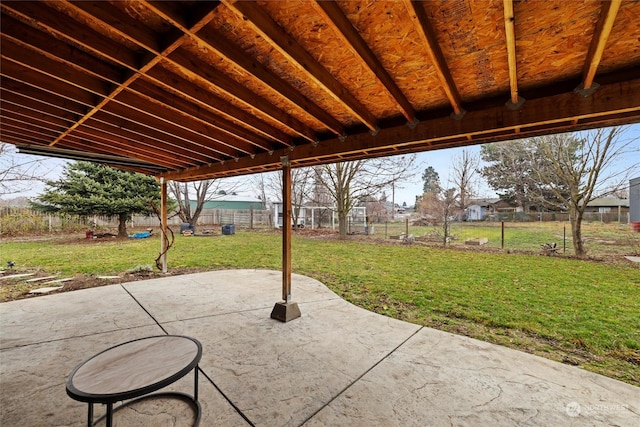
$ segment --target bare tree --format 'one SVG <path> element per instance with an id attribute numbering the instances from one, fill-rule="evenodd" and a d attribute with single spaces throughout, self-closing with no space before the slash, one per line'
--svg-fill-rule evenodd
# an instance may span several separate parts
<path id="1" fill-rule="evenodd" d="M 537 148 L 531 151 L 537 160 L 531 162 L 536 176 L 543 188 L 555 197 L 551 201 L 545 197 L 547 203 L 552 202 L 559 208 L 568 210 L 571 224 L 574 251 L 576 256 L 583 257 L 587 254 L 581 231 L 582 218 L 590 200 L 610 194 L 627 185 L 628 179 L 631 173 L 638 170 L 637 162 L 625 167 L 613 167 L 617 161 L 628 154 L 631 146 L 637 139 L 624 138 L 625 129 L 617 127 L 604 129 L 599 129 L 579 134 L 560 134 L 534 138 L 530 141 Z"/>
<path id="2" fill-rule="evenodd" d="M 528 211 L 533 198 L 537 191 L 538 182 L 533 173 L 531 163 L 536 158 L 531 156 L 529 144 L 524 140 L 513 140 L 481 145 L 481 157 L 487 164 L 481 171 L 491 188 L 497 192 L 501 198 L 514 201 L 519 209 L 524 212 Z"/>
<path id="3" fill-rule="evenodd" d="M 453 158 L 452 163 L 452 180 L 458 194 L 457 201 L 457 208 L 464 213 L 470 204 L 470 200 L 476 196 L 477 180 L 479 161 L 479 157 L 466 149 L 463 149 L 460 155 Z"/>
<path id="4" fill-rule="evenodd" d="M 237 182 L 227 180 L 227 181 L 212 179 L 186 183 L 184 182 L 172 181 L 168 183 L 168 189 L 178 203 L 178 210 L 177 214 L 183 222 L 195 227 L 206 202 L 222 197 L 225 194 L 234 192 L 238 190 L 240 186 Z M 222 190 L 223 194 L 219 194 Z"/>
<path id="5" fill-rule="evenodd" d="M 296 168 L 291 170 L 291 184 L 292 214 L 292 222 L 297 226 L 305 223 L 301 217 L 301 208 L 306 202 L 310 200 L 312 189 L 314 172 L 312 168 L 306 167 Z M 268 176 L 268 186 L 272 195 L 278 200 L 282 200 L 283 188 L 282 171 Z"/>
<path id="6" fill-rule="evenodd" d="M 433 189 L 434 191 L 424 193 L 420 200 L 417 210 L 424 216 L 429 218 L 434 225 L 439 224 L 442 229 L 443 246 L 449 243 L 451 235 L 450 231 L 451 223 L 453 219 L 456 208 L 459 204 L 459 196 L 455 188 L 445 189 L 439 187 Z"/>
<path id="7" fill-rule="evenodd" d="M 342 162 L 325 165 L 317 169 L 316 179 L 324 186 L 335 203 L 335 208 L 338 216 L 340 237 L 344 238 L 347 234 L 347 217 L 350 211 L 363 196 L 370 196 L 393 184 L 408 178 L 415 173 L 415 155 L 408 156 L 390 157 L 385 158 Z"/>
<path id="8" fill-rule="evenodd" d="M 40 156 L 28 155 L 22 155 L 18 153 L 13 145 L 0 142 L 0 197 L 15 194 L 21 193 L 32 188 L 35 181 L 45 184 L 48 180 L 47 176 L 52 170 L 47 160 L 51 160 Z"/>

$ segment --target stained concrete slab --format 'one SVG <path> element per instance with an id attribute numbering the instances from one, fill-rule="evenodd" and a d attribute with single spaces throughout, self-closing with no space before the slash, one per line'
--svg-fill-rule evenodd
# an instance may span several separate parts
<path id="1" fill-rule="evenodd" d="M 572 367 L 498 346 L 380 316 L 346 303 L 317 280 L 294 274 L 293 293 L 303 316 L 285 324 L 268 317 L 280 295 L 281 273 L 257 270 L 228 270 L 114 285 L 0 304 L 0 425 L 57 426 L 86 425 L 86 405 L 67 397 L 64 386 L 68 374 L 77 364 L 105 348 L 132 339 L 165 333 L 182 334 L 198 338 L 203 344 L 200 381 L 200 400 L 203 410 L 202 426 L 311 426 L 540 425 L 640 425 L 640 388 Z M 117 413 L 116 425 L 189 425 L 194 415 L 183 402 L 160 399 L 137 404 Z M 193 386 L 189 374 L 170 389 L 190 392 Z"/>
<path id="2" fill-rule="evenodd" d="M 272 308 L 277 301 L 281 300 L 282 291 L 281 282 L 282 272 L 268 270 L 222 270 L 215 273 L 203 273 L 127 283 L 123 285 L 150 314 L 161 323 L 210 315 L 221 315 L 249 309 Z M 292 274 L 292 288 L 295 289 L 293 300 L 297 303 L 340 298 L 319 282 L 301 275 Z"/>
<path id="3" fill-rule="evenodd" d="M 576 368 L 496 345 L 428 328 L 422 328 L 419 332 L 316 415 L 306 426 L 346 425 L 369 426 L 479 425 L 502 426 L 636 425 L 640 420 L 640 390 L 636 387 Z"/>
<path id="4" fill-rule="evenodd" d="M 122 329 L 155 324 L 121 285 L 114 285 L 15 301 L 0 303 L 0 323 L 1 327 L 0 342 L 0 349 L 39 343 L 73 337 L 90 335 Z"/>
<path id="5" fill-rule="evenodd" d="M 210 374 L 240 410 L 256 425 L 267 426 L 300 425 L 378 362 L 382 360 L 418 330 L 419 326 L 376 315 L 340 300 L 300 304 L 302 318 L 286 323 L 269 320 L 270 308 L 243 312 L 221 317 L 194 319 L 166 324 L 167 331 L 174 334 L 188 333 L 205 343 L 201 368 Z"/>

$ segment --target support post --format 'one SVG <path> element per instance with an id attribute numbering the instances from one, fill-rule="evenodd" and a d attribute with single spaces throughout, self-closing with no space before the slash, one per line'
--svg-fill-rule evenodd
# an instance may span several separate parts
<path id="1" fill-rule="evenodd" d="M 167 200 L 167 184 L 164 178 L 162 176 L 160 179 L 161 193 L 161 207 L 160 205 L 161 213 L 161 255 L 162 272 L 167 274 L 167 250 L 168 242 L 167 231 L 168 227 Z"/>
<path id="2" fill-rule="evenodd" d="M 283 301 L 276 303 L 271 313 L 271 318 L 285 322 L 287 322 L 301 316 L 297 303 L 291 302 L 291 248 L 292 218 L 291 179 L 291 166 L 288 156 L 281 157 L 283 178 L 283 220 L 282 229 L 283 233 L 282 256 L 282 297 Z"/>

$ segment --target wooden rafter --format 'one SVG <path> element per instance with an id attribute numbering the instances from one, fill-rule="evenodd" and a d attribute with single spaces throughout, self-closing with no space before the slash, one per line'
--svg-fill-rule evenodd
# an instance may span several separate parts
<path id="1" fill-rule="evenodd" d="M 409 123 L 414 123 L 416 120 L 414 108 L 409 101 L 360 34 L 346 16 L 338 4 L 331 0 L 324 0 L 320 1 L 316 0 L 314 3 L 315 8 L 330 22 L 333 29 L 338 35 L 342 37 L 347 45 L 360 59 L 369 69 L 372 74 L 383 86 L 387 91 L 393 101 Z"/>
<path id="2" fill-rule="evenodd" d="M 287 58 L 302 71 L 308 75 L 312 80 L 372 131 L 378 131 L 377 119 L 339 82 L 294 39 L 288 34 L 265 12 L 253 2 L 245 1 L 233 1 L 223 0 L 224 4 L 231 10 L 248 21 L 256 33 L 260 34 L 265 39 L 279 52 Z"/>
<path id="3" fill-rule="evenodd" d="M 80 119 L 66 130 L 48 145 L 53 146 L 62 140 L 74 130 L 85 122 L 109 103 L 142 75 L 160 62 L 163 58 L 167 56 L 183 44 L 187 39 L 187 35 L 180 35 L 171 42 L 157 55 L 152 56 L 148 61 L 140 66 L 137 73 L 132 74 L 117 86 Z M 193 25 L 194 28 L 199 28 L 213 18 L 211 12 Z"/>
<path id="4" fill-rule="evenodd" d="M 444 2 L 299 1 L 277 2 L 198 2 L 77 2 L 73 1 L 35 2 L 4 0 L 0 4 L 0 128 L 2 140 L 30 152 L 113 164 L 124 169 L 185 180 L 238 175 L 282 169 L 280 157 L 290 157 L 292 168 L 473 144 L 560 132 L 640 122 L 640 84 L 638 80 L 637 19 L 640 1 L 578 2 L 555 0 L 532 2 L 521 8 L 512 0 L 484 3 L 455 0 Z M 451 107 L 457 119 L 466 113 L 462 120 L 451 120 Z"/>
<path id="5" fill-rule="evenodd" d="M 175 13 L 172 9 L 162 2 L 156 3 L 145 2 L 149 8 L 183 31 L 189 34 L 197 42 L 206 48 L 211 50 L 255 77 L 264 85 L 293 104 L 299 107 L 338 135 L 344 134 L 344 128 L 341 123 L 324 110 L 297 91 L 288 83 L 267 68 L 261 63 L 243 52 L 241 48 L 225 38 L 214 30 L 209 28 L 196 32 L 190 31 L 185 23 Z"/>
<path id="6" fill-rule="evenodd" d="M 145 78 L 150 78 L 158 86 L 191 102 L 198 103 L 204 108 L 227 117 L 232 120 L 237 120 L 254 129 L 266 136 L 287 146 L 293 146 L 292 137 L 255 118 L 226 101 L 190 84 L 181 83 L 178 90 L 175 85 L 170 85 L 164 82 L 177 79 L 169 76 L 161 71 L 159 67 L 154 67 L 145 74 Z M 275 119 L 288 126 L 295 132 L 310 140 L 316 139 L 314 132 L 303 125 L 288 118 L 280 112 L 275 112 L 273 107 L 255 100 L 257 98 L 229 79 L 222 79 L 221 87 L 230 97 L 254 108 L 266 110 L 264 114 L 271 114 Z M 71 7 L 75 7 L 84 12 L 87 19 L 95 20 L 99 19 L 103 25 L 107 24 L 111 28 L 117 28 L 127 23 L 127 28 L 132 24 L 127 16 L 112 8 L 102 6 L 98 7 L 88 2 L 74 2 Z M 138 25 L 135 31 L 128 32 L 123 29 L 118 31 L 120 36 L 143 49 L 147 50 L 158 56 L 161 55 L 159 43 L 155 39 L 150 31 L 141 30 Z M 198 73 L 196 68 L 196 79 L 200 80 L 205 85 L 215 84 L 202 73 Z M 180 69 L 188 69 L 167 57 L 162 60 Z M 193 33 L 199 26 L 189 29 L 186 23 L 179 28 L 189 34 Z M 120 62 L 117 57 L 109 56 L 110 60 Z M 151 75 L 158 75 L 162 76 L 155 79 Z M 201 98 L 207 100 L 202 103 Z"/>
<path id="7" fill-rule="evenodd" d="M 602 1 L 601 11 L 591 42 L 585 63 L 583 74 L 582 90 L 587 90 L 591 88 L 609 36 L 621 4 L 621 0 Z"/>
<path id="8" fill-rule="evenodd" d="M 515 18 L 513 0 L 504 0 L 504 14 L 505 30 L 507 50 L 508 60 L 510 91 L 511 95 L 510 100 L 511 105 L 517 105 L 519 102 L 517 68 L 516 48 L 515 31 Z"/>
<path id="9" fill-rule="evenodd" d="M 443 89 L 456 116 L 460 116 L 463 114 L 462 103 L 459 93 L 440 47 L 436 39 L 436 36 L 430 24 L 426 13 L 421 2 L 412 0 L 403 0 L 410 18 L 424 45 Z"/>
<path id="10" fill-rule="evenodd" d="M 230 97 L 242 103 L 259 110 L 312 142 L 316 139 L 315 132 L 293 118 L 257 97 L 245 88 L 226 76 L 208 74 L 201 70 L 207 67 L 201 67 L 198 63 L 192 64 L 187 60 L 173 59 L 185 57 L 177 55 L 170 56 L 170 52 L 164 52 L 156 50 L 159 44 L 154 42 L 153 37 L 146 32 L 140 30 L 129 33 L 122 31 L 118 32 L 120 36 L 155 55 L 154 59 L 161 59 L 163 63 L 167 63 L 181 70 L 195 80 L 202 82 L 203 87 L 212 86 L 223 91 Z M 209 103 L 206 107 L 218 106 L 216 111 L 220 112 L 224 109 L 224 115 L 229 115 L 229 111 L 237 114 L 234 118 L 249 125 L 258 127 L 261 132 L 269 132 L 269 136 L 287 146 L 293 146 L 291 138 L 275 129 L 260 125 L 250 116 L 223 100 L 217 98 L 216 102 Z M 114 28 L 126 21 L 126 16 L 111 10 L 105 11 L 100 8 L 95 11 L 88 2 L 71 3 L 68 7 L 73 7 L 85 14 L 86 19 L 94 20 L 99 19 L 99 23 Z M 210 9 L 208 13 L 201 13 L 204 17 L 190 27 L 181 27 L 181 31 L 173 35 L 183 44 L 192 34 L 201 29 L 204 24 L 210 20 L 214 9 Z M 157 67 L 150 66 L 143 73 L 149 75 L 156 72 Z M 161 86 L 168 86 L 163 82 L 157 82 Z M 188 92 L 202 92 L 196 89 Z M 184 98 L 191 96 L 181 93 Z M 89 7 L 89 11 L 84 9 Z M 154 65 L 160 63 L 156 61 Z"/>

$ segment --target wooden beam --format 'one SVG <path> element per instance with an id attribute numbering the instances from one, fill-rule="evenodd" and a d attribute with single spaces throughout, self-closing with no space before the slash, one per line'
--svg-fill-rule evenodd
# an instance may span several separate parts
<path id="1" fill-rule="evenodd" d="M 161 240 L 160 253 L 162 272 L 167 274 L 167 253 L 169 249 L 167 229 L 168 231 L 168 205 L 167 182 L 162 177 L 160 180 L 160 193 L 161 197 L 160 210 L 160 218 Z"/>
<path id="2" fill-rule="evenodd" d="M 67 18 L 51 16 L 40 9 L 35 9 L 27 7 L 23 13 L 13 12 L 14 15 L 27 19 L 26 14 L 31 13 L 42 18 L 38 25 L 47 33 L 53 33 L 57 36 L 49 43 L 55 43 L 57 38 L 68 41 L 70 45 L 82 45 L 97 58 L 105 58 L 129 70 L 135 77 L 140 70 L 138 58 L 132 59 L 127 55 L 128 49 L 113 49 L 114 42 L 102 42 L 102 36 L 96 33 L 90 33 L 72 22 L 67 22 Z M 102 26 L 108 26 L 122 37 L 148 51 L 157 57 L 161 57 L 160 45 L 152 36 L 150 32 L 134 28 L 130 33 L 125 31 L 124 23 L 132 24 L 128 18 L 114 8 L 103 9 L 83 3 L 65 3 L 67 7 Z M 206 104 L 208 109 L 217 111 L 224 116 L 230 116 L 253 127 L 288 146 L 294 145 L 290 137 L 282 132 L 255 119 L 255 117 L 218 98 Z M 315 140 L 315 134 L 311 131 L 299 124 L 286 122 L 287 125 L 294 126 L 298 125 L 297 129 L 305 134 L 309 140 Z M 187 100 L 196 93 L 207 93 L 199 88 L 183 93 L 173 90 Z M 115 85 L 120 85 L 121 81 L 113 81 L 114 74 L 105 72 L 104 77 Z M 71 50 L 70 57 L 76 59 L 83 52 Z M 165 89 L 168 85 L 163 81 L 149 79 Z M 101 70 L 104 64 L 97 62 L 89 68 Z M 245 102 L 256 97 L 248 93 L 244 98 Z M 145 75 L 155 72 L 153 68 L 149 67 Z M 176 76 L 163 79 L 168 82 L 174 80 Z M 200 28 L 203 22 L 199 22 L 194 28 Z M 163 59 L 180 67 L 168 58 Z M 120 77 L 124 70 L 118 70 Z M 70 49 L 66 44 L 62 49 Z M 260 108 L 260 104 L 251 106 Z M 211 19 L 205 12 L 206 19 Z M 97 12 L 96 17 L 90 14 Z M 8 28 L 4 25 L 3 32 Z M 267 109 L 267 114 L 272 112 Z"/>
<path id="3" fill-rule="evenodd" d="M 369 111 L 325 68 L 314 58 L 292 37 L 288 34 L 267 14 L 255 2 L 243 1 L 236 1 L 222 0 L 229 9 L 248 22 L 256 33 L 260 35 L 270 44 L 309 77 L 321 88 L 371 130 L 375 132 L 378 128 L 377 121 L 373 114 Z"/>
<path id="4" fill-rule="evenodd" d="M 463 115 L 462 102 L 460 96 L 436 37 L 435 33 L 430 24 L 422 2 L 410 0 L 403 0 L 414 27 L 419 35 L 435 69 L 437 75 L 443 89 L 453 109 L 454 114 L 459 117 Z"/>
<path id="5" fill-rule="evenodd" d="M 277 302 L 274 307 L 271 313 L 271 318 L 285 322 L 299 318 L 301 314 L 297 303 L 291 301 L 291 275 L 292 271 L 291 266 L 291 242 L 292 224 L 291 169 L 291 165 L 288 157 L 282 156 L 281 163 L 283 180 L 283 218 L 282 231 L 283 235 L 282 254 L 283 269 L 282 270 L 282 302 Z"/>
<path id="6" fill-rule="evenodd" d="M 191 79 L 198 82 L 199 86 L 214 91 L 221 91 L 231 98 L 249 107 L 257 110 L 273 121 L 277 122 L 309 141 L 315 141 L 317 138 L 315 131 L 292 116 L 278 108 L 266 100 L 255 95 L 255 93 L 248 88 L 239 84 L 231 78 L 210 67 L 207 63 L 183 52 L 177 52 L 165 61 L 177 65 L 182 72 Z"/>
<path id="7" fill-rule="evenodd" d="M 190 31 L 180 17 L 164 2 L 144 2 L 148 7 L 173 25 L 190 34 L 192 38 L 202 46 L 213 51 L 253 76 L 279 96 L 283 97 L 313 117 L 339 136 L 345 133 L 341 123 L 324 110 L 303 95 L 288 83 L 266 67 L 261 63 L 244 52 L 241 47 L 228 40 L 221 34 L 210 28 L 204 28 L 198 32 Z"/>
<path id="8" fill-rule="evenodd" d="M 243 151 L 235 149 L 219 142 L 218 138 L 200 134 L 194 129 L 205 128 L 201 126 L 194 126 L 194 128 L 190 128 L 183 123 L 171 120 L 171 115 L 167 111 L 157 110 L 150 112 L 137 106 L 136 102 L 132 102 L 132 94 L 127 94 L 128 96 L 120 96 L 117 102 L 110 103 L 101 110 L 122 117 L 139 125 L 158 131 L 175 140 L 180 142 L 185 148 L 189 148 L 219 160 L 238 157 Z M 253 152 L 243 154 L 254 154 Z"/>
<path id="9" fill-rule="evenodd" d="M 99 111 L 143 74 L 157 64 L 162 58 L 167 56 L 181 45 L 186 39 L 185 35 L 179 36 L 170 41 L 166 47 L 159 54 L 154 55 L 139 67 L 136 68 L 138 72 L 132 73 L 99 101 L 82 117 L 78 121 L 74 123 L 48 145 L 54 146 Z M 52 26 L 59 26 L 55 18 L 51 17 L 51 12 L 46 13 L 39 10 L 30 10 L 38 15 L 44 14 L 48 19 L 49 22 L 53 21 Z M 200 28 L 212 18 L 212 14 L 203 16 L 200 21 L 193 24 L 194 28 Z M 66 39 L 68 36 L 68 29 L 63 27 L 62 33 Z M 105 56 L 101 49 L 98 49 L 98 55 Z M 83 44 L 86 41 L 81 39 L 74 42 Z M 99 35 L 89 40 L 99 39 L 104 36 Z M 65 3 L 65 7 L 73 7 L 70 3 Z M 86 33 L 85 27 L 81 27 L 82 33 Z M 105 49 L 106 52 L 113 52 L 113 49 Z M 28 13 L 25 17 L 32 20 Z M 92 50 L 95 46 L 87 46 Z M 114 55 L 122 56 L 119 52 Z M 112 40 L 108 43 L 113 45 Z M 25 19 L 24 15 L 19 16 Z M 15 11 L 10 11 L 10 13 L 15 13 Z M 138 62 L 136 58 L 134 64 Z M 130 61 L 128 65 L 133 65 Z"/>
<path id="10" fill-rule="evenodd" d="M 142 80 L 150 83 L 162 90 L 197 106 L 202 110 L 207 111 L 219 116 L 227 121 L 239 121 L 249 129 L 254 131 L 258 134 L 271 140 L 279 142 L 286 146 L 294 146 L 293 139 L 291 136 L 260 119 L 254 115 L 233 105 L 229 102 L 175 74 L 170 73 L 169 71 L 161 67 L 157 67 L 147 73 Z"/>
<path id="11" fill-rule="evenodd" d="M 415 123 L 416 120 L 414 108 L 401 90 L 357 30 L 349 20 L 340 7 L 334 0 L 315 0 L 313 3 L 316 10 L 320 13 L 330 22 L 334 32 L 342 38 L 355 55 L 368 67 L 372 74 L 386 90 L 397 107 L 409 123 Z"/>
<path id="12" fill-rule="evenodd" d="M 150 62 L 157 61 L 162 57 L 162 61 L 180 69 L 185 74 L 204 83 L 204 87 L 213 85 L 217 89 L 221 90 L 234 100 L 263 112 L 268 117 L 287 127 L 297 134 L 310 141 L 314 141 L 318 138 L 313 130 L 285 112 L 278 109 L 229 77 L 221 74 L 202 61 L 197 61 L 192 57 L 187 57 L 181 54 L 170 55 L 168 48 L 158 50 L 160 44 L 153 41 L 152 35 L 139 31 L 128 32 L 123 22 L 128 20 L 115 11 L 115 16 L 87 6 L 83 6 L 86 10 L 78 8 L 85 13 L 86 18 L 107 26 L 118 33 L 123 38 L 149 51 L 154 56 Z M 173 43 L 182 44 L 186 38 L 192 38 L 212 19 L 217 3 L 199 2 L 191 11 L 196 17 L 196 23 L 187 23 L 185 19 L 177 16 L 170 5 L 163 3 L 159 3 L 141 2 L 153 12 L 177 26 L 179 34 Z M 291 138 L 284 136 L 277 140 L 286 146 L 292 146 Z M 141 74 L 147 74 L 151 71 L 151 67 L 147 67 Z M 242 121 L 244 114 L 236 118 Z"/>
<path id="13" fill-rule="evenodd" d="M 589 90 L 593 84 L 594 79 L 599 65 L 609 36 L 621 4 L 621 0 L 613 0 L 609 1 L 603 1 L 599 18 L 595 28 L 585 63 L 583 74 L 582 90 Z"/>
<path id="14" fill-rule="evenodd" d="M 513 0 L 504 0 L 503 4 L 504 12 L 505 31 L 506 39 L 508 62 L 511 99 L 510 97 L 511 105 L 518 105 L 519 101 L 518 90 L 517 65 L 515 32 L 515 18 Z"/>
<path id="15" fill-rule="evenodd" d="M 282 147 L 282 145 L 277 145 L 272 141 L 255 134 L 236 124 L 223 119 L 186 101 L 182 98 L 177 98 L 148 82 L 141 79 L 132 86 L 127 89 L 130 93 L 140 97 L 141 101 L 138 101 L 138 106 L 146 110 L 161 111 L 166 111 L 165 115 L 171 118 L 172 122 L 181 121 L 185 129 L 199 129 L 199 134 L 206 135 L 231 149 L 249 154 L 256 151 L 254 147 L 264 150 L 268 150 Z M 176 120 L 179 116 L 183 120 Z"/>
<path id="16" fill-rule="evenodd" d="M 282 232 L 283 236 L 282 255 L 282 260 L 283 264 L 282 271 L 282 298 L 285 303 L 291 300 L 291 246 L 292 221 L 291 168 L 291 164 L 287 156 L 281 158 L 282 167 L 283 215 Z"/>
<path id="17" fill-rule="evenodd" d="M 242 158 L 235 162 L 216 163 L 209 166 L 189 169 L 162 174 L 169 179 L 190 180 L 206 177 L 228 176 L 254 172 L 258 170 L 276 170 L 278 155 L 288 155 L 293 165 L 298 166 L 309 164 L 329 163 L 331 158 L 342 154 L 351 159 L 366 158 L 365 151 L 374 152 L 379 155 L 414 152 L 459 146 L 470 145 L 469 136 L 473 138 L 471 143 L 476 144 L 512 139 L 523 135 L 532 136 L 576 129 L 570 122 L 574 119 L 589 119 L 592 128 L 599 123 L 608 124 L 612 121 L 621 124 L 615 117 L 624 116 L 624 123 L 640 122 L 640 79 L 623 82 L 604 85 L 590 98 L 577 97 L 571 92 L 529 100 L 517 112 L 498 106 L 467 112 L 462 120 L 452 120 L 447 116 L 421 121 L 414 129 L 401 125 L 382 129 L 376 136 L 365 133 L 351 135 L 347 140 L 331 139 L 316 145 L 310 144 L 299 145 L 292 151 L 277 152 L 272 155 L 264 154 L 257 155 L 253 158 Z"/>
<path id="18" fill-rule="evenodd" d="M 137 54 L 127 49 L 123 49 L 112 40 L 75 20 L 48 7 L 43 7 L 43 3 L 39 2 L 17 1 L 19 2 L 0 2 L 2 12 L 20 21 L 33 26 L 45 34 L 67 41 L 73 46 L 80 46 L 83 50 L 97 54 L 101 57 L 107 57 L 122 66 L 132 69 L 138 69 L 139 58 Z"/>

